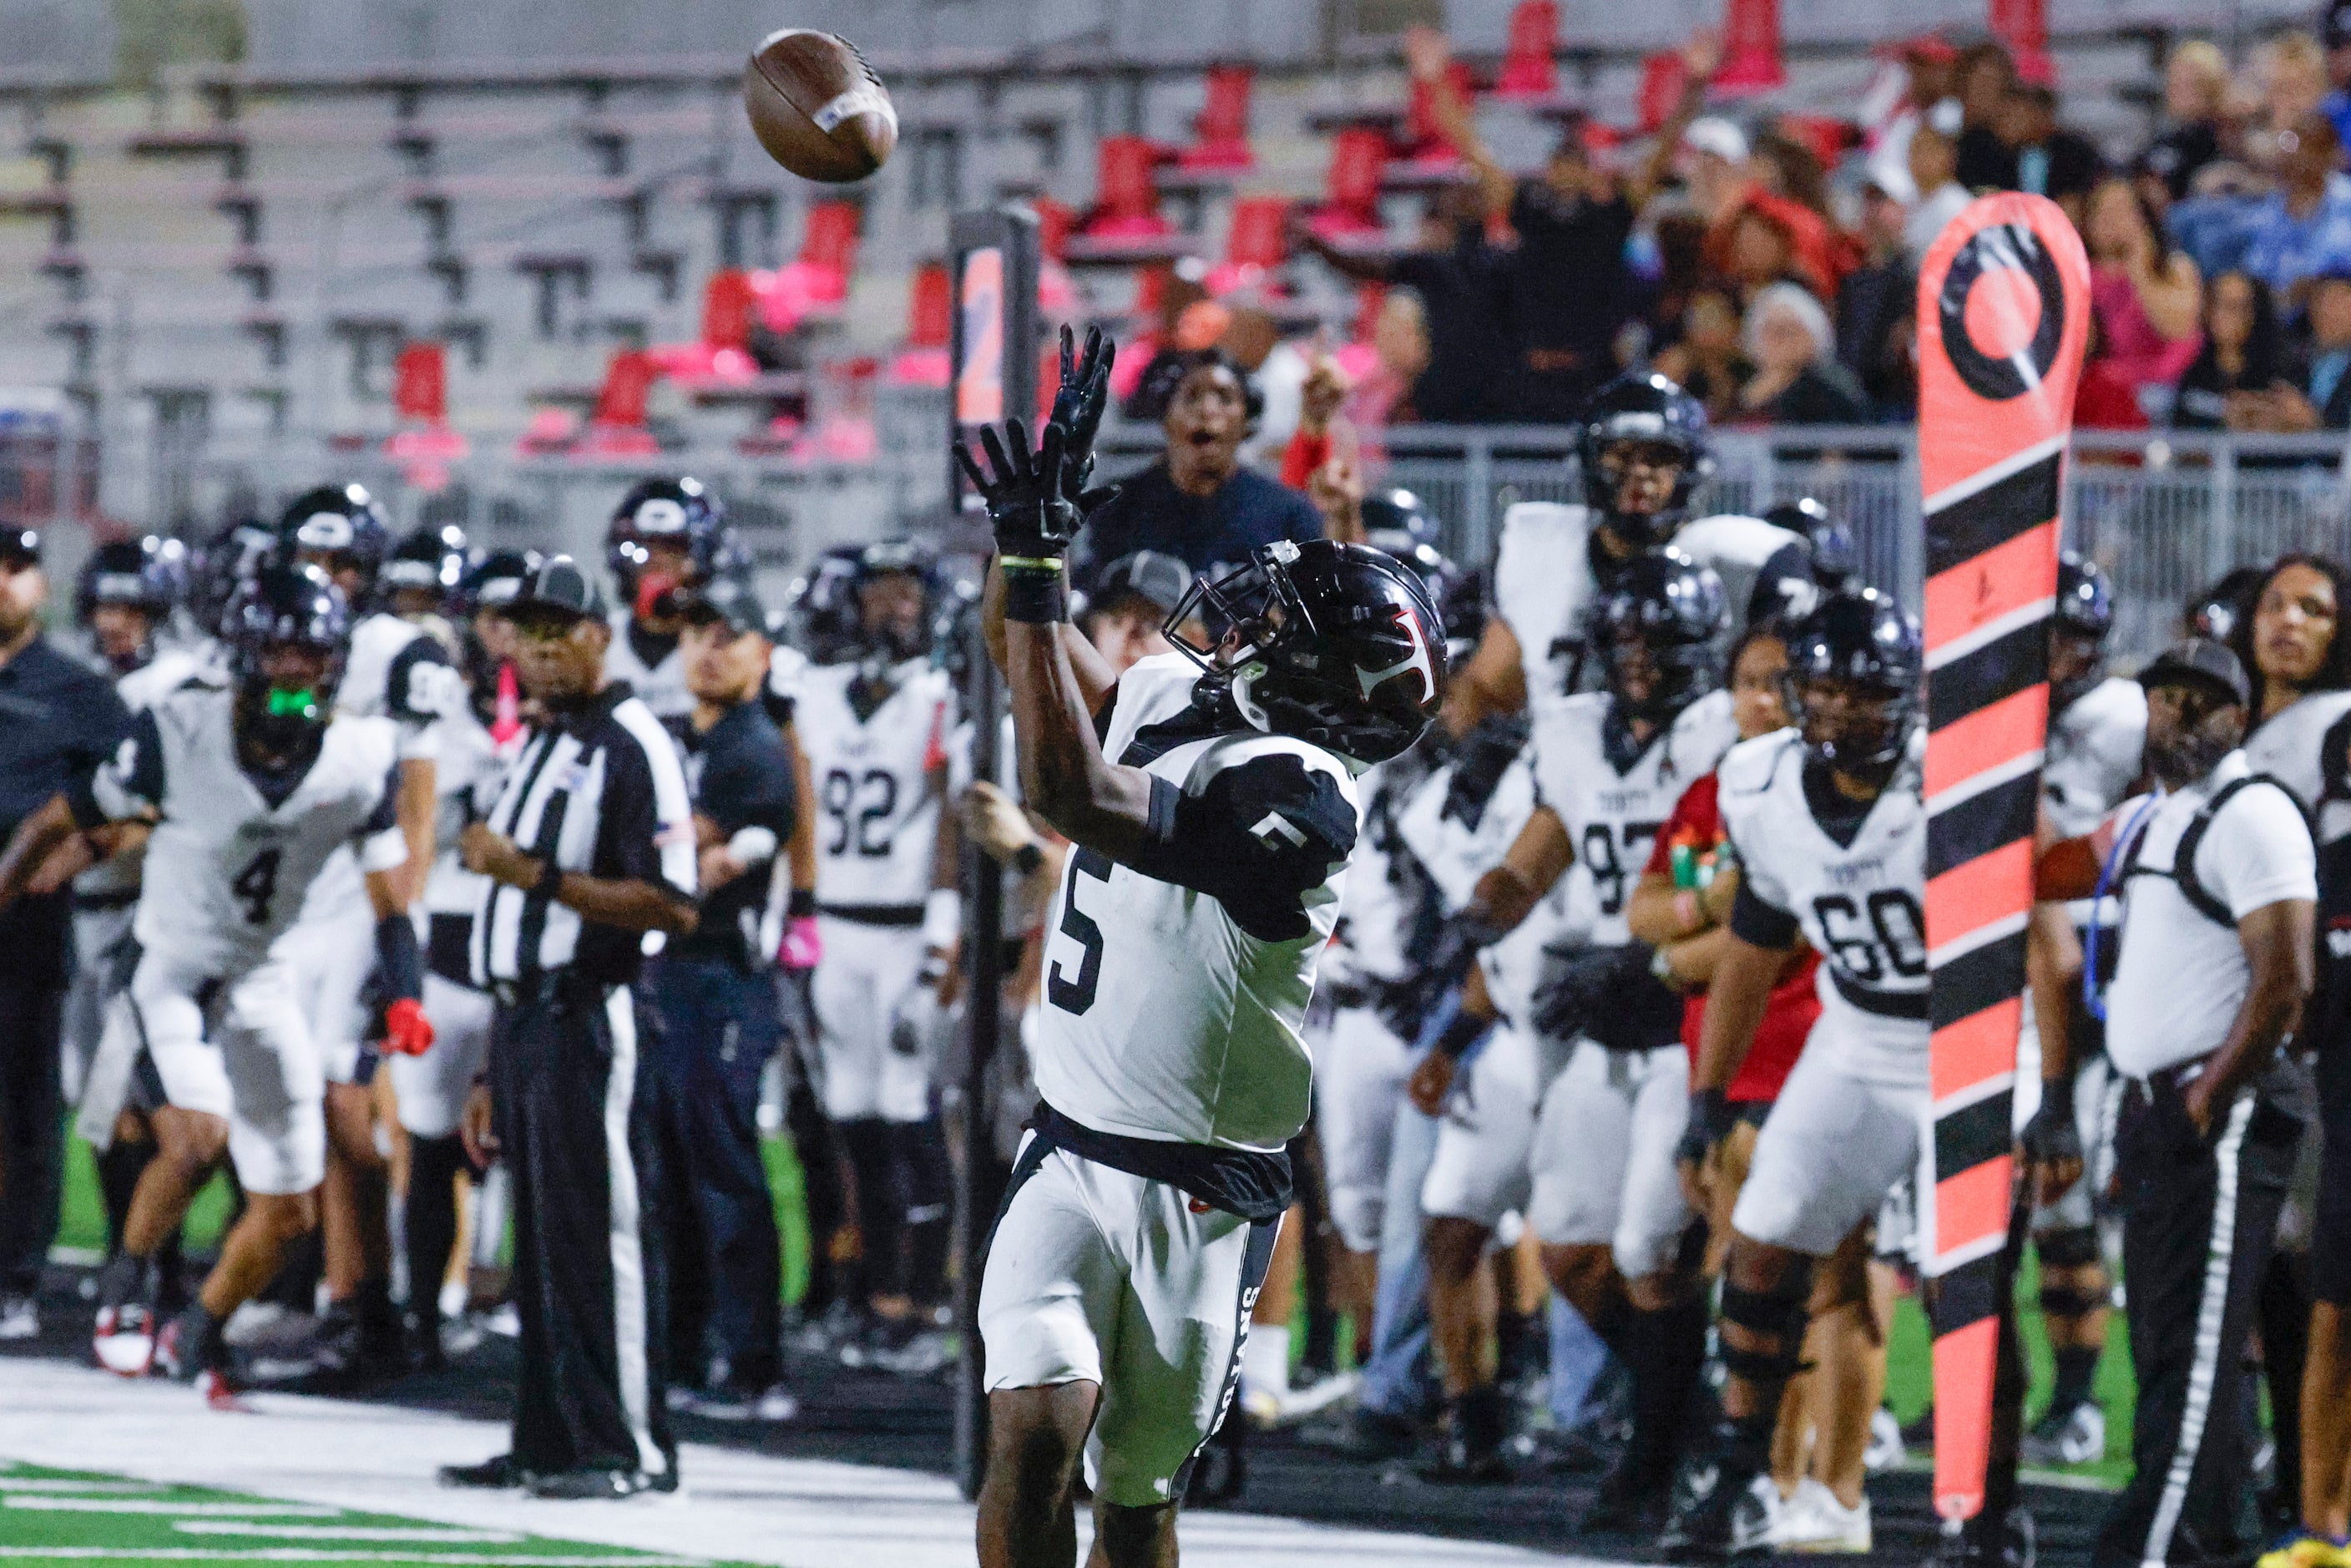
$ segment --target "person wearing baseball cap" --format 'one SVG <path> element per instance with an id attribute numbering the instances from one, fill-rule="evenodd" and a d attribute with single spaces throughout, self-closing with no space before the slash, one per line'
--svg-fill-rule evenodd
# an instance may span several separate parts
<path id="1" fill-rule="evenodd" d="M 1165 622 L 1189 591 L 1194 575 L 1181 560 L 1165 553 L 1145 549 L 1132 552 L 1105 565 L 1086 601 L 1080 628 L 1121 674 L 1143 658 L 1174 651 L 1165 633 Z"/>
<path id="2" fill-rule="evenodd" d="M 2158 789 L 2123 803 L 2092 834 L 2050 845 L 2039 857 L 2037 897 L 2067 899 L 2116 891 L 2122 899 L 2118 961 L 2104 1000 L 2107 1054 L 2126 1089 L 2115 1134 L 2133 1319 L 2135 1478 L 2112 1500 L 2091 1551 L 2093 1568 L 2171 1562 L 2174 1547 L 2216 1557 L 2249 1555 L 2239 1516 L 2252 1434 L 2247 1424 L 2206 1416 L 2240 1408 L 2252 1324 L 2302 1133 L 2313 1112 L 2307 1088 L 2281 1051 L 2313 988 L 2317 857 L 2300 805 L 2277 779 L 2254 771 L 2243 750 L 2251 685 L 2237 656 L 2218 642 L 2190 637 L 2163 651 L 2138 675 L 2147 693 L 2147 772 Z M 2084 1179 L 2082 1145 L 2071 1108 L 2071 1063 L 2044 1059 L 2043 1106 L 2019 1137 L 2045 1199 Z"/>

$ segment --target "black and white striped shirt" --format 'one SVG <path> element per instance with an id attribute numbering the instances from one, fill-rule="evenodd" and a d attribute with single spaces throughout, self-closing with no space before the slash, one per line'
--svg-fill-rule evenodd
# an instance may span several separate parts
<path id="1" fill-rule="evenodd" d="M 673 743 L 658 720 L 625 683 L 614 683 L 592 705 L 533 733 L 509 773 L 487 820 L 489 826 L 553 868 L 602 879 L 635 880 L 664 884 L 684 901 L 695 896 L 697 872 L 695 830 L 684 771 Z M 567 967 L 583 978 L 611 984 L 634 980 L 648 939 L 638 933 L 590 923 L 549 897 L 546 883 L 530 892 L 494 883 L 486 887 L 471 936 L 471 967 L 475 983 L 516 982 Z"/>

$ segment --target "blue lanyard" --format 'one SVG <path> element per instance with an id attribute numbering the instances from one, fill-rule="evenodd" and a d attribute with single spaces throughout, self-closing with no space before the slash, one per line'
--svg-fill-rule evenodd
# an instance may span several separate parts
<path id="1" fill-rule="evenodd" d="M 2146 824 L 2148 816 L 2165 800 L 2165 792 L 2158 789 L 2131 816 L 2105 859 L 2094 892 L 2082 983 L 2084 1000 L 2087 1011 L 2103 1025 L 2108 1014 L 2099 982 L 2099 942 L 2102 926 L 2097 911 L 2113 886 L 2114 874 Z"/>

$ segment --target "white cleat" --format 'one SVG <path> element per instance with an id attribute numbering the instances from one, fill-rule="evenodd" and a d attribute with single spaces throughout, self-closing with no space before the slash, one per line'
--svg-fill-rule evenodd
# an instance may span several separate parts
<path id="1" fill-rule="evenodd" d="M 1865 1472 L 1874 1475 L 1898 1469 L 1907 1462 L 1908 1456 L 1898 1418 L 1889 1410 L 1881 1406 L 1872 1416 L 1869 1440 L 1865 1451 L 1864 1460 Z"/>
<path id="2" fill-rule="evenodd" d="M 1784 1504 L 1772 1544 L 1778 1551 L 1812 1554 L 1855 1554 L 1870 1552 L 1873 1540 L 1870 1504 L 1865 1492 L 1855 1508 L 1846 1509 L 1825 1484 L 1809 1476 L 1800 1481 L 1796 1494 Z"/>
<path id="3" fill-rule="evenodd" d="M 146 1376 L 152 1367 L 155 1342 L 152 1315 L 143 1304 L 134 1302 L 101 1309 L 97 1315 L 92 1342 L 93 1355 L 99 1366 L 122 1377 L 135 1378 Z"/>

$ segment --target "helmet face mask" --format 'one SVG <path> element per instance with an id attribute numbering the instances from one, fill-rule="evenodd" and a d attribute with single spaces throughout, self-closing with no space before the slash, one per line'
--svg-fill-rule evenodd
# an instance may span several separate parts
<path id="1" fill-rule="evenodd" d="M 362 603 L 374 594 L 391 544 L 388 520 L 381 507 L 362 486 L 348 484 L 322 486 L 298 497 L 284 509 L 276 531 L 276 558 L 281 563 L 315 565 L 345 590 L 347 600 Z"/>
<path id="2" fill-rule="evenodd" d="M 1604 598 L 1594 607 L 1591 635 L 1614 701 L 1625 718 L 1656 723 L 1668 721 L 1719 684 L 1718 646 L 1729 621 L 1727 593 L 1713 570 L 1668 548 L 1628 561 Z"/>
<path id="3" fill-rule="evenodd" d="M 856 552 L 849 590 L 849 614 L 854 624 L 854 654 L 870 664 L 889 665 L 927 656 L 934 649 L 936 612 L 944 597 L 938 573 L 928 550 L 914 540 L 900 539 L 881 540 Z"/>
<path id="4" fill-rule="evenodd" d="M 2104 646 L 2116 621 L 2113 590 L 2105 571 L 2093 561 L 2069 551 L 2062 554 L 2050 637 L 2050 685 L 2053 711 L 2062 711 L 2095 686 L 2104 675 Z"/>
<path id="5" fill-rule="evenodd" d="M 1813 762 L 1855 780 L 1882 787 L 1902 764 L 1921 718 L 1924 643 L 1915 621 L 1872 588 L 1830 596 L 1791 633 L 1785 686 L 1789 711 Z"/>
<path id="6" fill-rule="evenodd" d="M 1367 548 L 1319 540 L 1301 545 L 1281 540 L 1260 548 L 1254 562 L 1212 582 L 1198 580 L 1169 616 L 1163 633 L 1212 678 L 1226 682 L 1235 705 L 1255 727 L 1308 741 L 1363 764 L 1385 761 L 1413 746 L 1442 705 L 1447 677 L 1445 629 L 1436 605 L 1422 580 L 1384 554 Z M 1207 631 L 1196 640 L 1186 627 L 1195 620 Z"/>
<path id="7" fill-rule="evenodd" d="M 627 601 L 640 618 L 666 618 L 672 612 L 667 599 L 678 588 L 691 585 L 712 571 L 720 549 L 725 508 L 701 482 L 687 476 L 643 480 L 622 497 L 607 527 L 606 562 Z"/>
<path id="8" fill-rule="evenodd" d="M 1601 388 L 1583 414 L 1577 449 L 1586 504 L 1623 542 L 1639 549 L 1668 538 L 1687 517 L 1695 489 L 1710 473 L 1704 408 L 1667 378 L 1653 373 L 1627 372 Z"/>
<path id="9" fill-rule="evenodd" d="M 187 555 L 180 541 L 150 537 L 102 545 L 87 559 L 77 582 L 76 623 L 89 632 L 99 653 L 119 669 L 131 669 L 146 661 L 155 637 L 186 595 L 188 585 Z"/>
<path id="10" fill-rule="evenodd" d="M 239 740 L 268 765 L 277 766 L 308 754 L 324 734 L 348 651 L 350 621 L 341 591 L 314 565 L 269 567 L 239 591 L 225 615 L 224 631 L 232 651 L 231 666 L 236 684 L 236 722 Z"/>
<path id="11" fill-rule="evenodd" d="M 1915 700 L 1906 692 L 1833 676 L 1801 676 L 1792 673 L 1786 684 L 1787 704 L 1810 755 L 1823 766 L 1861 780 L 1876 782 L 1889 777 L 1905 754 L 1915 716 Z"/>

